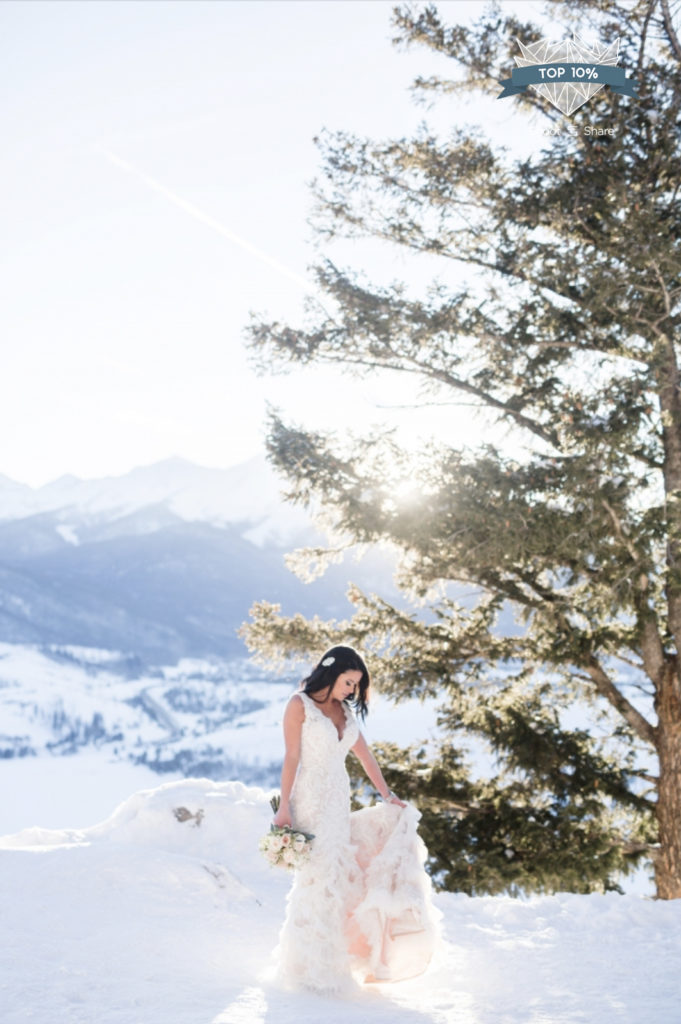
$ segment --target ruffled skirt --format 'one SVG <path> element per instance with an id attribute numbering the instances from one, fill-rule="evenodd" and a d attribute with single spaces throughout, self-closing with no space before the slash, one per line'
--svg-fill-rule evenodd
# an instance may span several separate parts
<path id="1" fill-rule="evenodd" d="M 432 903 L 432 882 L 424 867 L 427 850 L 416 829 L 421 815 L 415 807 L 381 803 L 349 814 L 349 827 L 344 836 L 325 836 L 323 830 L 314 841 L 311 860 L 297 872 L 287 897 L 286 916 L 274 954 L 276 977 L 281 985 L 337 995 L 357 993 L 361 983 L 397 981 L 424 973 L 441 938 L 441 913 Z"/>

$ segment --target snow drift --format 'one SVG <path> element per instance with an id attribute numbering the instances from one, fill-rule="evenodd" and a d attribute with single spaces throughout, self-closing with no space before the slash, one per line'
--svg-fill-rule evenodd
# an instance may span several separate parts
<path id="1" fill-rule="evenodd" d="M 440 893 L 435 902 L 445 916 L 445 950 L 420 979 L 374 986 L 352 1000 L 330 1000 L 307 993 L 283 992 L 267 980 L 270 957 L 281 925 L 290 875 L 269 866 L 257 851 L 257 841 L 271 823 L 270 792 L 240 783 L 195 779 L 175 781 L 134 793 L 99 824 L 83 829 L 31 828 L 0 838 L 0 880 L 4 933 L 0 964 L 0 996 L 3 1024 L 55 1024 L 283 1024 L 326 1021 L 332 1024 L 414 1024 L 572 1024 L 579 1021 L 606 1024 L 671 1024 L 678 1019 L 681 905 L 634 896 L 561 894 L 521 900 Z"/>

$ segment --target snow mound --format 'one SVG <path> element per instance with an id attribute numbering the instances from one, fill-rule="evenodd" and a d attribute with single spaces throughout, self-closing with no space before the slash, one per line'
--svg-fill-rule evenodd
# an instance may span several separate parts
<path id="1" fill-rule="evenodd" d="M 134 793 L 117 807 L 110 816 L 100 823 L 83 829 L 48 829 L 33 827 L 0 838 L 0 850 L 40 851 L 49 848 L 87 847 L 96 844 L 112 844 L 144 847 L 209 863 L 224 873 L 228 864 L 245 865 L 249 876 L 269 878 L 271 871 L 264 859 L 252 857 L 260 837 L 268 830 L 272 814 L 268 795 L 260 787 L 250 787 L 239 781 L 214 782 L 208 779 L 186 779 L 170 782 Z"/>

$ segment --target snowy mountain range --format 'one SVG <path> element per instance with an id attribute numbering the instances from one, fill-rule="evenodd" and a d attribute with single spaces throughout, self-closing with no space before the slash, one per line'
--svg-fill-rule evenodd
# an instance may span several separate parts
<path id="1" fill-rule="evenodd" d="M 206 468 L 177 457 L 134 469 L 124 475 L 85 480 L 69 474 L 38 488 L 19 483 L 0 474 L 0 521 L 25 519 L 51 512 L 59 528 L 58 533 L 65 542 L 77 545 L 80 541 L 79 526 L 86 532 L 99 523 L 121 520 L 145 509 L 162 507 L 177 518 L 189 522 L 198 521 L 218 526 L 248 522 L 254 525 L 249 537 L 253 542 L 274 541 L 285 543 L 298 531 L 310 527 L 309 517 L 299 509 L 283 503 L 280 492 L 282 485 L 263 456 L 256 456 L 241 464 L 225 469 Z M 143 526 L 147 531 L 153 526 L 153 516 Z"/>
<path id="2" fill-rule="evenodd" d="M 295 548 L 326 543 L 305 511 L 282 500 L 282 484 L 263 456 L 227 469 L 208 469 L 175 457 L 116 477 L 86 481 L 68 475 L 39 488 L 32 488 L 0 476 L 0 641 L 35 644 L 67 644 L 123 651 L 155 664 L 167 664 L 183 657 L 243 657 L 247 651 L 236 634 L 254 600 L 279 601 L 284 613 L 344 617 L 352 610 L 345 597 L 347 578 L 384 594 L 394 593 L 391 559 L 377 551 L 356 564 L 331 566 L 323 578 L 305 585 L 284 565 L 284 555 Z"/>

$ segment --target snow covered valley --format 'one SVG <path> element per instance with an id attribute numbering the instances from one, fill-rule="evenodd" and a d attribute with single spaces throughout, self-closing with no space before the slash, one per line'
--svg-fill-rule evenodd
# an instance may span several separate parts
<path id="1" fill-rule="evenodd" d="M 183 659 L 175 665 L 152 668 L 112 651 L 54 645 L 32 646 L 0 643 L 0 756 L 5 776 L 15 774 L 22 801 L 27 800 L 26 789 L 18 783 L 25 762 L 38 762 L 25 770 L 43 778 L 49 791 L 53 777 L 68 775 L 73 770 L 65 765 L 75 757 L 80 764 L 84 754 L 98 762 L 112 761 L 128 768 L 139 766 L 151 768 L 150 777 L 178 778 L 197 775 L 218 779 L 236 778 L 267 785 L 275 784 L 280 767 L 279 705 L 291 691 L 294 683 L 257 671 L 243 659 L 230 661 Z M 20 816 L 12 798 L 0 813 L 0 832 L 35 821 Z"/>

